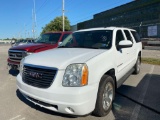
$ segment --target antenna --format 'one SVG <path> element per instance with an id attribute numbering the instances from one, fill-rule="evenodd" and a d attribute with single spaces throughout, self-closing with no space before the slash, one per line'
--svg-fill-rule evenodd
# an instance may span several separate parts
<path id="1" fill-rule="evenodd" d="M 65 19 L 64 14 L 65 13 L 64 6 L 65 2 L 66 1 L 62 0 L 62 17 L 63 21 L 62 19 L 63 29 L 63 33 L 65 30 L 65 21 L 64 23 Z"/>

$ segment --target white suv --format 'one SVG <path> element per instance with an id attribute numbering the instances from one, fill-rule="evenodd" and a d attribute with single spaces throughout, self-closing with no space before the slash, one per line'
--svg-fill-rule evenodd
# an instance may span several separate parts
<path id="1" fill-rule="evenodd" d="M 77 31 L 67 37 L 59 47 L 60 48 L 45 51 L 28 56 L 21 61 L 20 68 L 20 73 L 17 77 L 17 86 L 20 91 L 25 97 L 27 99 L 35 104 L 40 106 L 57 112 L 74 115 L 84 115 L 92 113 L 98 116 L 104 116 L 108 114 L 111 109 L 115 94 L 115 90 L 125 81 L 126 76 L 130 75 L 133 72 L 137 74 L 139 73 L 140 69 L 142 46 L 140 39 L 136 31 L 131 29 L 126 28 L 112 27 L 102 28 L 89 29 Z"/>

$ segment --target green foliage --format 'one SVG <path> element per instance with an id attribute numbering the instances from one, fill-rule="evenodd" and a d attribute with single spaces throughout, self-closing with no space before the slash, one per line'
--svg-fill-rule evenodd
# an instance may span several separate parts
<path id="1" fill-rule="evenodd" d="M 12 40 L 18 40 L 16 38 L 12 38 Z"/>
<path id="2" fill-rule="evenodd" d="M 58 17 L 57 17 L 49 23 L 47 24 L 46 25 L 44 28 L 41 29 L 43 29 L 42 32 L 43 33 L 51 31 L 62 31 L 63 30 L 62 21 L 62 16 Z M 66 16 L 65 18 L 65 31 L 69 31 L 70 29 L 70 22 Z"/>
<path id="3" fill-rule="evenodd" d="M 5 38 L 4 40 L 11 40 L 9 38 Z"/>
<path id="4" fill-rule="evenodd" d="M 160 59 L 156 58 L 158 59 L 154 58 L 142 58 L 142 63 L 150 64 L 159 65 L 160 65 Z"/>

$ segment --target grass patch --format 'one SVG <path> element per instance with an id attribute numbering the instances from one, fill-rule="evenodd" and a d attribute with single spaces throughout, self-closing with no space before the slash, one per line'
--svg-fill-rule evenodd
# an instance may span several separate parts
<path id="1" fill-rule="evenodd" d="M 151 64 L 156 65 L 160 65 L 160 59 L 152 58 L 142 58 L 142 63 Z"/>

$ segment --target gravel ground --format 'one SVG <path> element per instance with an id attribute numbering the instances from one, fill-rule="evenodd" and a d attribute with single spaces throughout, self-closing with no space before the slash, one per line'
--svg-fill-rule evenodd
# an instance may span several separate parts
<path id="1" fill-rule="evenodd" d="M 160 50 L 143 50 L 142 53 L 142 57 L 147 58 L 155 58 L 160 59 Z"/>

